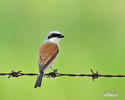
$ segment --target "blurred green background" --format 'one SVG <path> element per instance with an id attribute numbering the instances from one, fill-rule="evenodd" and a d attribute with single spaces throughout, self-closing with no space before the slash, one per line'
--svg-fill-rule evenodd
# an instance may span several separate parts
<path id="1" fill-rule="evenodd" d="M 44 40 L 50 31 L 56 30 L 62 32 L 66 37 L 60 41 L 60 52 L 54 67 L 58 69 L 59 72 L 64 73 L 90 73 L 91 68 L 98 71 L 102 74 L 125 74 L 125 5 L 124 7 L 125 1 L 123 0 L 83 0 L 0 0 L 0 72 L 9 72 L 12 70 L 16 71 L 21 70 L 25 73 L 29 72 L 38 73 L 37 56 L 38 50 L 40 45 Z M 94 82 L 88 77 L 83 78 L 75 77 L 61 77 L 54 79 L 44 78 L 42 88 L 34 89 L 33 87 L 36 80 L 36 76 L 31 77 L 29 76 L 8 79 L 6 75 L 0 78 L 0 99 L 3 100 L 61 100 L 117 100 L 121 100 L 125 99 L 125 78 L 99 78 Z M 115 93 L 119 95 L 118 97 L 104 97 L 104 94 L 108 91 Z M 48 70 L 47 72 L 52 71 Z"/>

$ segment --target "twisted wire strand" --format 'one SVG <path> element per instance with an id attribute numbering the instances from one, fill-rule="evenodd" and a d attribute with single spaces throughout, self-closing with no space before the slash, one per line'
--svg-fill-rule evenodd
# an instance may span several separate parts
<path id="1" fill-rule="evenodd" d="M 57 70 L 55 70 L 52 72 L 45 74 L 46 77 L 51 78 L 59 77 L 63 76 L 76 77 L 76 76 L 83 77 L 91 77 L 93 81 L 96 79 L 98 79 L 100 77 L 115 77 L 120 78 L 121 77 L 125 77 L 125 75 L 103 75 L 98 73 L 98 71 L 94 72 L 91 68 L 90 72 L 91 70 L 91 74 L 68 74 L 58 73 Z M 0 73 L 0 76 L 8 76 L 8 78 L 13 77 L 27 76 L 36 76 L 39 74 L 33 73 L 22 73 L 22 71 L 17 71 L 17 72 L 12 70 L 12 72 L 10 73 Z"/>

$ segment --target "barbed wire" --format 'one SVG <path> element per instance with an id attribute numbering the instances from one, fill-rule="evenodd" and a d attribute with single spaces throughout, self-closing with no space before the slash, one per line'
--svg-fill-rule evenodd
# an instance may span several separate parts
<path id="1" fill-rule="evenodd" d="M 51 78 L 59 77 L 63 76 L 76 77 L 76 76 L 83 77 L 91 77 L 93 81 L 96 79 L 98 79 L 100 77 L 115 77 L 120 78 L 121 77 L 125 77 L 125 75 L 103 75 L 98 73 L 98 71 L 94 72 L 91 68 L 90 72 L 91 70 L 91 74 L 68 74 L 58 73 L 57 70 L 55 70 L 52 72 L 45 74 L 46 77 Z M 22 73 L 22 71 L 18 71 L 16 72 L 12 70 L 12 72 L 10 73 L 0 73 L 0 76 L 8 76 L 8 78 L 13 77 L 26 76 L 36 76 L 39 74 L 31 73 Z"/>

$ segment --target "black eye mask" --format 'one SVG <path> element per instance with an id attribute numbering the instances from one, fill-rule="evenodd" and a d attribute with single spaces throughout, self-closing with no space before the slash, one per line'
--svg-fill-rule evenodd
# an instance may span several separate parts
<path id="1" fill-rule="evenodd" d="M 64 38 L 64 36 L 60 34 L 52 33 L 52 34 L 48 36 L 48 39 L 55 37 L 62 38 Z"/>

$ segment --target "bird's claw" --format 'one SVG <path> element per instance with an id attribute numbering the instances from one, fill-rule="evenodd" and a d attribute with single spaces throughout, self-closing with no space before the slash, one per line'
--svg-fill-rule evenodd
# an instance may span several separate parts
<path id="1" fill-rule="evenodd" d="M 45 75 L 49 78 L 55 78 L 56 76 L 56 72 L 59 70 L 55 69 L 54 70 L 54 71 L 47 74 Z"/>

